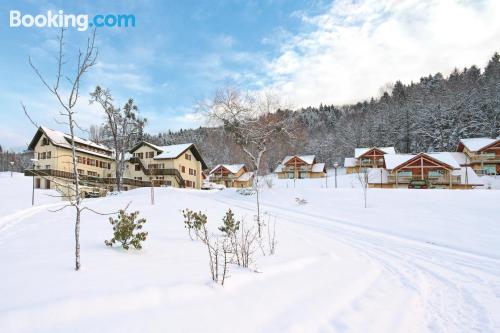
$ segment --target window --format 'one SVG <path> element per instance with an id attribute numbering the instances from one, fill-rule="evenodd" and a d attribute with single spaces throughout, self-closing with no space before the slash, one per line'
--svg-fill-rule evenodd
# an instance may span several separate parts
<path id="1" fill-rule="evenodd" d="M 134 177 L 135 180 L 142 180 L 142 177 Z"/>
<path id="2" fill-rule="evenodd" d="M 441 170 L 430 170 L 428 174 L 428 177 L 441 177 L 443 175 L 443 171 Z"/>
<path id="3" fill-rule="evenodd" d="M 184 181 L 186 182 L 186 187 L 192 187 L 192 184 L 191 186 L 192 182 L 188 180 Z"/>
<path id="4" fill-rule="evenodd" d="M 46 139 L 45 136 L 42 140 L 42 144 L 41 144 L 42 146 L 49 145 L 49 141 L 47 137 Z"/>
<path id="5" fill-rule="evenodd" d="M 45 169 L 50 169 L 50 165 L 45 165 Z"/>
<path id="6" fill-rule="evenodd" d="M 181 166 L 181 169 L 182 173 L 185 173 L 185 166 Z"/>
<path id="7" fill-rule="evenodd" d="M 193 169 L 189 168 L 189 175 L 193 175 L 193 171 L 195 171 Z"/>
<path id="8" fill-rule="evenodd" d="M 196 170 L 193 170 L 193 175 L 196 176 Z"/>
<path id="9" fill-rule="evenodd" d="M 48 153 L 47 151 L 46 158 L 49 159 L 51 158 L 51 151 L 49 151 Z"/>
<path id="10" fill-rule="evenodd" d="M 141 169 L 139 164 L 136 164 L 135 167 L 135 171 L 140 171 Z"/>
<path id="11" fill-rule="evenodd" d="M 154 151 L 150 151 L 152 152 L 146 152 L 146 158 L 153 158 L 154 156 Z"/>
<path id="12" fill-rule="evenodd" d="M 172 182 L 169 180 L 166 181 L 166 186 L 172 186 Z"/>
<path id="13" fill-rule="evenodd" d="M 191 155 L 187 153 L 185 155 L 185 159 L 187 160 L 191 160 Z"/>
<path id="14" fill-rule="evenodd" d="M 137 157 L 140 159 L 143 159 L 143 153 L 141 152 L 142 153 L 137 153 Z"/>
<path id="15" fill-rule="evenodd" d="M 193 188 L 197 187 L 195 186 L 196 184 L 193 180 L 192 184 L 192 188 Z"/>
<path id="16" fill-rule="evenodd" d="M 84 170 L 80 169 L 77 169 L 78 174 L 83 175 L 84 174 Z"/>
<path id="17" fill-rule="evenodd" d="M 412 171 L 398 171 L 397 174 L 398 177 L 412 177 Z"/>

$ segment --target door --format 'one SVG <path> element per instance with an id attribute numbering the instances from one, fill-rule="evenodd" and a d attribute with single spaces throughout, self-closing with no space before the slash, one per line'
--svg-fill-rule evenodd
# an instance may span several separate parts
<path id="1" fill-rule="evenodd" d="M 46 179 L 45 182 L 45 187 L 46 189 L 50 189 L 51 187 L 51 185 L 50 180 Z"/>
<path id="2" fill-rule="evenodd" d="M 41 181 L 40 178 L 36 178 L 35 181 L 35 188 L 39 189 L 41 185 Z"/>

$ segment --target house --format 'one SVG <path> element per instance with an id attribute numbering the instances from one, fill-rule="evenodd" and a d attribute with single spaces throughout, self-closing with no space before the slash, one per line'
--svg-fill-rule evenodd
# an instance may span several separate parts
<path id="1" fill-rule="evenodd" d="M 479 178 L 471 167 L 461 167 L 453 154 L 448 152 L 440 152 L 438 153 L 400 154 L 388 154 L 384 155 L 384 162 L 385 168 L 373 169 L 369 176 L 369 183 L 370 187 L 396 188 L 407 188 L 411 180 L 419 179 L 428 180 L 435 188 L 470 188 L 481 185 Z"/>
<path id="2" fill-rule="evenodd" d="M 461 139 L 458 145 L 457 150 L 465 155 L 465 159 L 464 163 L 472 168 L 476 172 L 481 175 L 491 175 L 500 174 L 500 138 L 495 139 L 487 138 L 468 138 L 466 139 Z"/>
<path id="3" fill-rule="evenodd" d="M 38 160 L 31 169 L 25 170 L 25 175 L 34 177 L 34 186 L 37 188 L 48 189 L 54 189 L 60 186 L 66 186 L 73 182 L 73 167 L 71 143 L 71 137 L 67 134 L 44 127 L 39 127 L 36 133 L 28 146 L 28 150 L 33 152 L 34 158 Z M 81 138 L 75 137 L 76 152 L 77 158 L 77 169 L 82 185 L 87 186 L 94 186 L 105 187 L 114 184 L 115 166 L 113 152 L 110 148 Z M 124 184 L 131 186 L 141 186 L 144 184 L 128 180 L 124 180 Z"/>
<path id="4" fill-rule="evenodd" d="M 141 181 L 149 181 L 153 183 L 153 186 L 163 186 L 182 187 L 200 189 L 202 183 L 203 177 L 202 173 L 207 167 L 199 152 L 193 143 L 189 143 L 165 146 L 159 146 L 143 141 L 132 148 L 129 152 L 131 156 L 128 161 L 124 175 L 126 177 Z"/>
<path id="5" fill-rule="evenodd" d="M 350 157 L 346 158 L 344 162 L 344 166 L 347 174 L 355 173 L 361 168 L 384 168 L 384 156 L 387 154 L 396 154 L 395 147 L 372 147 L 370 148 L 355 148 L 355 154 L 354 158 Z"/>
<path id="6" fill-rule="evenodd" d="M 239 188 L 250 187 L 253 185 L 254 172 L 249 172 L 244 164 L 219 164 L 210 171 L 209 176 L 210 182 L 219 184 L 224 185 L 227 187 L 235 187 Z"/>
<path id="7" fill-rule="evenodd" d="M 327 174 L 325 163 L 318 163 L 316 160 L 315 155 L 293 155 L 291 156 L 286 156 L 283 160 L 277 167 L 275 170 L 275 172 L 280 179 L 294 179 L 315 178 L 319 178 L 326 177 L 326 172 Z"/>

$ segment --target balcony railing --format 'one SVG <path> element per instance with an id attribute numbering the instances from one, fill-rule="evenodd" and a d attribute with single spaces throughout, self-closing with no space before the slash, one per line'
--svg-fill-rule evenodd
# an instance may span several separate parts
<path id="1" fill-rule="evenodd" d="M 26 169 L 24 173 L 26 177 L 27 176 L 54 177 L 68 179 L 73 179 L 73 173 L 70 172 L 52 169 L 35 170 L 31 169 Z M 91 184 L 112 185 L 116 184 L 116 178 L 108 177 L 97 177 L 79 174 L 79 179 L 84 186 L 87 183 Z M 140 187 L 150 187 L 152 182 L 127 178 L 122 178 L 122 184 L 131 186 Z"/>
<path id="2" fill-rule="evenodd" d="M 443 175 L 445 176 L 435 177 L 429 177 L 425 178 L 425 179 L 429 180 L 430 183 L 435 184 L 449 184 L 450 180 L 449 176 Z M 404 176 L 398 176 L 397 181 L 400 184 L 407 184 L 411 182 L 409 181 L 416 180 L 420 180 L 421 178 L 417 176 L 418 177 Z M 461 181 L 460 176 L 456 176 L 452 175 L 451 180 L 452 184 L 459 184 Z M 394 175 L 389 175 L 388 178 L 388 182 L 391 183 L 396 183 L 396 176 Z"/>

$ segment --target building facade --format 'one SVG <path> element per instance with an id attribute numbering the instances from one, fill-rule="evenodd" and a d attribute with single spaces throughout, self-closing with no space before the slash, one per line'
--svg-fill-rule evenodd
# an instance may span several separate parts
<path id="1" fill-rule="evenodd" d="M 223 185 L 227 187 L 244 188 L 253 186 L 253 179 L 254 175 L 253 172 L 249 172 L 244 164 L 219 164 L 210 171 L 209 176 L 209 181 L 214 183 Z"/>
<path id="2" fill-rule="evenodd" d="M 125 177 L 137 180 L 144 180 L 153 182 L 155 186 L 165 186 L 180 187 L 200 189 L 202 184 L 203 177 L 202 170 L 206 169 L 206 165 L 194 144 L 190 143 L 166 146 L 157 146 L 147 142 L 141 142 L 130 150 L 131 156 L 128 161 L 125 172 Z"/>
<path id="3" fill-rule="evenodd" d="M 395 147 L 372 147 L 370 148 L 355 148 L 354 158 L 350 157 L 345 159 L 344 164 L 345 169 L 347 174 L 355 173 L 361 168 L 385 168 L 385 163 L 384 156 L 387 154 L 396 154 Z"/>
<path id="4" fill-rule="evenodd" d="M 477 174 L 484 175 L 496 175 L 500 174 L 500 138 L 495 139 L 487 138 L 470 138 L 466 139 L 461 139 L 457 148 L 457 152 L 461 152 L 465 155 L 465 159 L 464 163 L 471 167 Z"/>
<path id="5" fill-rule="evenodd" d="M 291 156 L 286 156 L 283 160 L 278 166 L 275 170 L 275 172 L 278 176 L 279 179 L 294 179 L 317 178 L 321 178 L 326 177 L 327 172 L 325 163 L 318 163 L 316 160 L 315 155 L 293 155 Z"/>
<path id="6" fill-rule="evenodd" d="M 164 186 L 200 188 L 202 180 L 202 171 L 206 166 L 194 144 L 188 144 L 159 147 L 142 141 L 132 149 L 130 158 L 126 162 L 122 181 L 123 189 L 127 190 L 139 187 Z M 48 189 L 60 189 L 73 183 L 73 168 L 71 144 L 71 139 L 69 135 L 40 126 L 27 149 L 32 150 L 36 161 L 30 169 L 25 170 L 25 175 L 34 177 L 35 188 Z M 75 137 L 77 161 L 77 170 L 81 186 L 104 188 L 108 190 L 115 190 L 116 178 L 115 179 L 116 165 L 112 149 L 81 138 Z"/>

